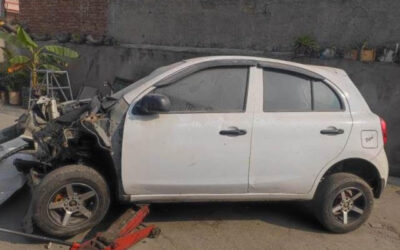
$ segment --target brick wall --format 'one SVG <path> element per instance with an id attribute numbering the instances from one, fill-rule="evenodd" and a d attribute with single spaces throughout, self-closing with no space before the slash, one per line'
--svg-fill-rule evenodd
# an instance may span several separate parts
<path id="1" fill-rule="evenodd" d="M 91 34 L 95 36 L 100 36 L 106 34 L 107 24 L 107 19 L 109 0 L 20 0 L 20 22 L 28 27 L 32 33 L 43 34 L 54 34 L 67 32 L 73 34 Z"/>

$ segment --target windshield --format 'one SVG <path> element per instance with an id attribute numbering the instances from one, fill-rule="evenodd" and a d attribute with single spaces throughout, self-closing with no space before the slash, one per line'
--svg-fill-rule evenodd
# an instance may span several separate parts
<path id="1" fill-rule="evenodd" d="M 160 75 L 177 66 L 185 62 L 183 61 L 181 61 L 176 63 L 158 68 L 151 73 L 147 76 L 131 84 L 125 88 L 115 93 L 110 97 L 112 97 L 116 99 L 120 99 L 122 97 L 126 94 L 140 86 L 147 82 L 151 79 Z"/>

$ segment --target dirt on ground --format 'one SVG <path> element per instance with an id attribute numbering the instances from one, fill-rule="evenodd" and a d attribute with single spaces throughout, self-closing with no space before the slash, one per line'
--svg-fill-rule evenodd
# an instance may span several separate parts
<path id="1" fill-rule="evenodd" d="M 375 205 L 369 221 L 356 231 L 346 234 L 339 235 L 326 232 L 314 218 L 308 204 L 299 202 L 247 203 L 205 203 L 171 204 L 155 204 L 150 207 L 151 211 L 145 222 L 157 225 L 161 230 L 160 236 L 155 239 L 147 239 L 137 244 L 132 249 L 272 249 L 394 249 L 400 249 L 400 179 L 390 179 L 392 184 L 387 187 L 381 199 L 375 201 Z M 21 222 L 29 202 L 29 194 L 27 189 L 23 189 L 0 207 L 0 227 L 16 230 L 21 230 Z M 45 249 L 48 245 L 42 242 L 37 242 L 16 236 L 0 234 L 0 249 L 33 250 Z M 71 240 L 79 241 L 92 235 L 99 230 L 103 230 L 128 207 L 115 204 L 105 222 L 91 231 L 80 235 Z M 15 117 L 13 112 L 5 114 L 0 108 L 0 129 L 10 124 Z M 52 244 L 49 249 L 69 249 L 60 245 Z"/>

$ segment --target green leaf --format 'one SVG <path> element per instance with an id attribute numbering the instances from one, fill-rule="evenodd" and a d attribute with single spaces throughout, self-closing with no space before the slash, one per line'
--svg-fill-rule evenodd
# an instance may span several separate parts
<path id="1" fill-rule="evenodd" d="M 9 59 L 9 62 L 12 64 L 24 64 L 30 61 L 30 58 L 26 57 L 27 56 L 17 55 L 19 56 L 15 56 Z"/>
<path id="2" fill-rule="evenodd" d="M 49 70 L 58 71 L 62 70 L 58 67 L 54 65 L 48 64 L 43 64 L 42 63 L 41 68 Z"/>
<path id="3" fill-rule="evenodd" d="M 40 55 L 39 55 L 42 60 L 47 61 L 51 60 L 52 61 L 60 61 L 64 62 L 65 61 L 65 57 L 55 54 L 51 53 L 44 52 L 40 53 Z"/>
<path id="4" fill-rule="evenodd" d="M 42 64 L 47 64 L 54 65 L 58 67 L 59 66 L 63 67 L 67 65 L 66 64 L 65 57 L 60 56 L 55 54 L 45 52 L 40 54 L 40 59 Z"/>
<path id="5" fill-rule="evenodd" d="M 19 40 L 20 41 L 27 47 L 29 47 L 38 48 L 38 46 L 32 39 L 26 31 L 20 26 L 17 29 L 17 36 Z"/>
<path id="6" fill-rule="evenodd" d="M 63 57 L 74 58 L 78 58 L 79 56 L 78 52 L 69 48 L 63 47 L 64 46 L 52 45 L 46 45 L 48 46 L 44 46 L 44 50 L 45 49 L 50 52 Z"/>
<path id="7" fill-rule="evenodd" d="M 0 30 L 0 39 L 4 39 L 8 46 L 9 45 L 21 48 L 24 47 L 25 47 L 17 37 L 15 34 L 11 34 L 6 32 L 1 32 Z"/>

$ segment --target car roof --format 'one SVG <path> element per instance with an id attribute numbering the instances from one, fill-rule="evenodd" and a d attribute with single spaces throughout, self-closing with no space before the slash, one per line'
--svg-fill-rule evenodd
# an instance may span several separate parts
<path id="1" fill-rule="evenodd" d="M 282 69 L 292 71 L 329 82 L 339 88 L 349 100 L 350 95 L 354 97 L 352 103 L 354 110 L 369 110 L 367 105 L 361 95 L 345 71 L 341 69 L 330 67 L 303 64 L 294 62 L 268 58 L 248 56 L 208 56 L 206 57 L 200 57 L 183 60 L 179 63 L 173 64 L 167 71 L 151 80 L 139 88 L 133 90 L 128 93 L 124 94 L 124 98 L 129 104 L 140 93 L 153 84 L 161 85 L 165 84 L 163 80 L 167 80 L 170 76 L 177 72 L 191 68 L 202 69 L 196 65 L 208 66 L 239 65 L 251 65 L 272 68 Z"/>
<path id="2" fill-rule="evenodd" d="M 338 78 L 340 78 L 347 75 L 344 70 L 332 67 L 305 64 L 282 60 L 276 59 L 259 57 L 249 56 L 209 56 L 205 57 L 200 57 L 183 60 L 188 64 L 193 65 L 206 62 L 219 61 L 236 61 L 240 60 L 247 61 L 253 61 L 257 63 L 263 65 L 264 63 L 266 67 L 283 66 L 289 66 L 286 70 L 302 69 L 304 73 L 308 71 L 319 75 L 324 78 L 334 81 Z"/>

